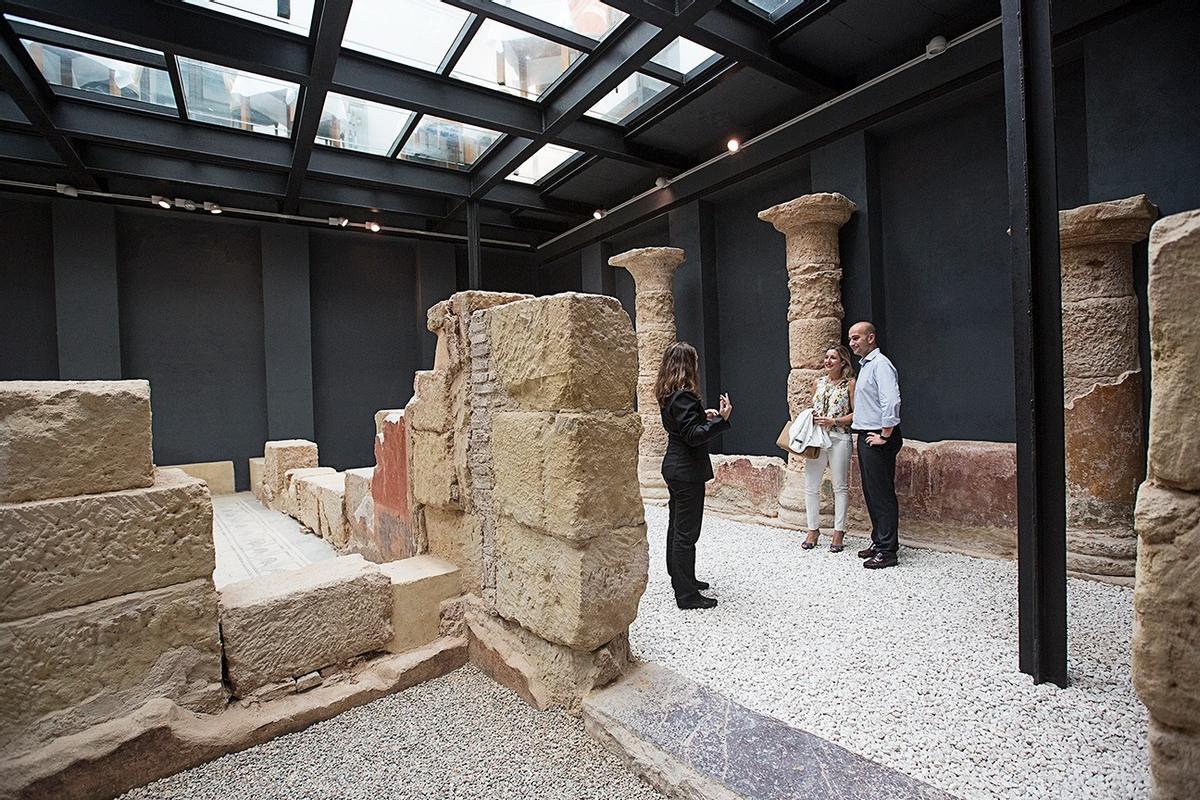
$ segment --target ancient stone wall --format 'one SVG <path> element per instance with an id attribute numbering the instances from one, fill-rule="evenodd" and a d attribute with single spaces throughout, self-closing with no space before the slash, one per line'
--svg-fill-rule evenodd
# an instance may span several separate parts
<path id="1" fill-rule="evenodd" d="M 1183 800 L 1195 797 L 1200 783 L 1200 442 L 1196 432 L 1200 423 L 1198 365 L 1200 361 L 1200 326 L 1196 313 L 1196 298 L 1200 296 L 1200 210 L 1163 218 L 1150 231 L 1149 306 L 1152 393 L 1149 432 L 1148 474 L 1137 495 L 1135 524 L 1138 538 L 1136 587 L 1134 593 L 1133 678 L 1138 694 L 1150 712 L 1149 750 L 1155 800 Z"/>

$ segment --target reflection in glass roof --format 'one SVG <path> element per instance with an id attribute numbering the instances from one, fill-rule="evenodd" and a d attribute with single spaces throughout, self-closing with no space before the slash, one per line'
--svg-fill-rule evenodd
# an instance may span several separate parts
<path id="1" fill-rule="evenodd" d="M 161 51 L 143 47 L 79 31 L 69 29 L 34 20 L 6 14 L 4 16 L 7 20 L 47 30 L 60 32 L 102 43 L 118 45 L 131 50 L 136 50 L 161 56 Z"/>
<path id="2" fill-rule="evenodd" d="M 285 137 L 289 136 L 299 89 L 298 85 L 234 69 L 180 57 L 178 61 L 188 117 L 195 120 L 251 131 Z"/>
<path id="3" fill-rule="evenodd" d="M 614 28 L 627 17 L 626 13 L 606 5 L 598 0 L 495 0 L 496 3 L 562 28 L 600 41 Z"/>
<path id="4" fill-rule="evenodd" d="M 749 0 L 753 5 L 770 14 L 784 7 L 792 4 L 794 0 Z"/>
<path id="5" fill-rule="evenodd" d="M 435 0 L 354 0 L 343 40 L 343 46 L 393 61 L 431 70 L 436 70 L 470 16 L 468 12 Z"/>
<path id="6" fill-rule="evenodd" d="M 330 92 L 326 98 L 315 141 L 324 145 L 380 155 L 389 155 L 399 136 L 413 115 L 411 111 Z"/>
<path id="7" fill-rule="evenodd" d="M 499 137 L 500 133 L 471 125 L 427 115 L 423 116 L 398 156 L 407 160 L 439 166 L 465 169 L 470 167 Z"/>
<path id="8" fill-rule="evenodd" d="M 173 109 L 177 108 L 168 72 L 162 69 L 139 65 L 112 58 L 89 54 L 67 48 L 21 39 L 22 43 L 43 76 L 51 86 L 72 88 L 110 97 L 117 97 Z"/>
<path id="9" fill-rule="evenodd" d="M 529 98 L 536 98 L 566 70 L 574 60 L 580 56 L 581 52 L 489 19 L 479 29 L 451 74 L 457 78 Z"/>
<path id="10" fill-rule="evenodd" d="M 653 99 L 670 86 L 666 82 L 642 73 L 634 73 L 606 95 L 590 109 L 585 114 L 612 122 L 619 123 Z"/>
<path id="11" fill-rule="evenodd" d="M 677 71 L 686 75 L 716 54 L 709 49 L 680 36 L 651 59 L 652 62 Z"/>
<path id="12" fill-rule="evenodd" d="M 182 0 L 186 3 L 207 8 L 244 19 L 308 35 L 315 0 L 290 0 L 282 3 L 278 0 Z M 281 6 L 287 10 L 287 17 L 280 14 Z"/>
<path id="13" fill-rule="evenodd" d="M 553 144 L 546 144 L 509 175 L 507 179 L 523 183 L 534 183 L 541 179 L 579 151 Z"/>

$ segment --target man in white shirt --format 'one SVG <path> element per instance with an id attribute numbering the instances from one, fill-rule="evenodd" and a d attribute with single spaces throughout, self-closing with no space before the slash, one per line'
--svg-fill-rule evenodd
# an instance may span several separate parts
<path id="1" fill-rule="evenodd" d="M 867 569 L 884 568 L 897 565 L 899 508 L 894 486 L 896 457 L 903 444 L 900 428 L 900 396 L 897 371 L 891 361 L 878 349 L 875 326 L 865 321 L 854 324 L 849 330 L 849 347 L 860 359 L 860 370 L 855 389 L 852 431 L 858 434 L 857 451 L 863 491 L 872 524 L 872 545 L 858 553 Z"/>

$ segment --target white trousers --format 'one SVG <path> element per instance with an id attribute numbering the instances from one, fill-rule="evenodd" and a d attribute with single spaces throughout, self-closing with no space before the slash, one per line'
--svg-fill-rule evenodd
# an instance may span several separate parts
<path id="1" fill-rule="evenodd" d="M 849 434 L 830 432 L 832 448 L 822 448 L 817 459 L 805 459 L 806 503 L 806 510 L 808 530 L 819 530 L 820 492 L 823 475 L 827 464 L 831 469 L 831 482 L 833 490 L 835 511 L 834 518 L 834 530 L 845 532 L 848 503 L 849 471 L 851 460 L 852 438 Z"/>

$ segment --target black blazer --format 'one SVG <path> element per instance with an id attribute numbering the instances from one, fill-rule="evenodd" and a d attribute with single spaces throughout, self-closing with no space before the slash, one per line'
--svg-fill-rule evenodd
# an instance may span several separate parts
<path id="1" fill-rule="evenodd" d="M 698 397 L 689 391 L 680 390 L 671 394 L 661 412 L 662 423 L 668 434 L 668 442 L 662 465 L 662 474 L 665 480 L 700 483 L 714 478 L 707 442 L 730 427 L 730 422 L 720 417 L 709 421 Z"/>

